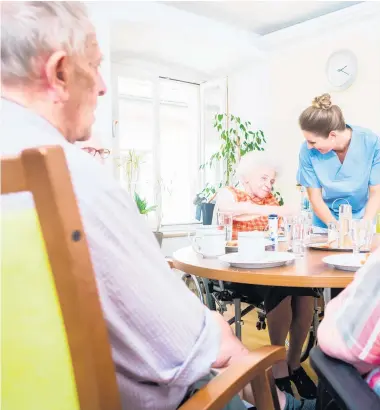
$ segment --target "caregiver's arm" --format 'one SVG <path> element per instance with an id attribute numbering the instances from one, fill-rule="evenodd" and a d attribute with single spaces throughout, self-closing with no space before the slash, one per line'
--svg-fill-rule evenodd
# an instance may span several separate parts
<path id="1" fill-rule="evenodd" d="M 322 188 L 307 188 L 308 197 L 312 206 L 313 211 L 321 221 L 325 223 L 326 225 L 331 222 L 336 222 L 336 220 L 332 214 L 330 210 L 324 201 L 322 195 Z"/>
<path id="2" fill-rule="evenodd" d="M 370 220 L 374 220 L 376 216 L 380 209 L 380 185 L 374 185 L 369 187 L 369 198 L 367 204 L 365 208 L 364 219 Z"/>

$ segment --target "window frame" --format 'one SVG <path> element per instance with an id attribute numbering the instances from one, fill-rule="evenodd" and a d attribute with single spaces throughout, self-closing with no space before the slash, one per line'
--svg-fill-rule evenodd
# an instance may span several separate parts
<path id="1" fill-rule="evenodd" d="M 153 158 L 154 185 L 153 190 L 157 212 L 155 212 L 154 228 L 165 231 L 172 231 L 183 230 L 183 227 L 202 224 L 196 220 L 194 215 L 194 220 L 187 220 L 170 223 L 162 223 L 162 201 L 161 174 L 161 159 L 159 154 L 161 145 L 160 126 L 160 86 L 161 82 L 170 80 L 183 82 L 198 87 L 197 98 L 197 112 L 196 137 L 197 149 L 196 147 L 197 164 L 196 193 L 200 190 L 203 185 L 204 178 L 203 173 L 198 167 L 204 162 L 204 139 L 202 130 L 203 126 L 201 91 L 201 84 L 186 82 L 188 81 L 175 80 L 167 78 L 142 70 L 137 71 L 130 67 L 124 66 L 113 71 L 113 95 L 117 97 L 113 99 L 113 126 L 114 130 L 113 135 L 114 142 L 113 145 L 114 157 L 120 157 L 120 138 L 117 126 L 119 117 L 119 99 L 126 97 L 119 93 L 118 85 L 119 77 L 132 78 L 138 80 L 143 80 L 150 81 L 152 85 L 153 115 L 154 120 L 153 129 L 153 142 L 152 146 Z M 120 170 L 114 162 L 114 175 L 116 179 L 120 180 Z"/>

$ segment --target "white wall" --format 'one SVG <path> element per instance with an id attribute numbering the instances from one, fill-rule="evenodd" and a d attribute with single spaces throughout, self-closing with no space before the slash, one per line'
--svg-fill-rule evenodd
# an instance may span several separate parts
<path id="1" fill-rule="evenodd" d="M 112 94 L 111 71 L 111 58 L 110 35 L 110 21 L 108 17 L 104 15 L 103 5 L 99 3 L 88 2 L 87 7 L 91 21 L 94 24 L 100 48 L 103 55 L 103 59 L 100 70 L 107 88 L 106 94 L 98 99 L 98 105 L 95 113 L 96 119 L 92 129 L 93 133 L 103 146 L 112 150 L 113 146 L 112 135 Z M 111 158 L 105 163 L 109 172 L 113 172 L 113 166 Z"/>
<path id="2" fill-rule="evenodd" d="M 331 30 L 327 27 L 315 35 L 292 41 L 280 50 L 272 51 L 265 62 L 255 63 L 231 74 L 229 78 L 230 111 L 252 121 L 253 126 L 262 127 L 269 140 L 268 148 L 280 152 L 283 160 L 283 174 L 279 181 L 281 190 L 289 200 L 295 192 L 295 178 L 298 162 L 298 150 L 303 139 L 297 124 L 299 113 L 310 104 L 313 97 L 325 92 L 331 93 L 333 101 L 341 107 L 348 123 L 364 126 L 380 132 L 380 18 L 372 19 L 349 24 L 334 31 L 331 25 Z M 326 80 L 325 66 L 330 53 L 343 48 L 351 49 L 358 58 L 358 76 L 353 85 L 345 91 L 339 92 L 330 92 Z"/>

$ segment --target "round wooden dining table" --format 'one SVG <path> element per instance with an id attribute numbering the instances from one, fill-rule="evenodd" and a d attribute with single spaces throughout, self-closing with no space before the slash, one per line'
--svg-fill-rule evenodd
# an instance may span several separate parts
<path id="1" fill-rule="evenodd" d="M 328 288 L 344 288 L 353 280 L 354 272 L 343 271 L 330 267 L 321 260 L 326 256 L 337 253 L 331 251 L 307 249 L 305 254 L 302 258 L 297 258 L 290 264 L 279 267 L 264 269 L 245 269 L 230 267 L 229 264 L 218 259 L 208 259 L 197 253 L 190 247 L 186 247 L 180 249 L 173 253 L 173 264 L 175 268 L 189 274 L 210 279 L 232 282 L 259 285 L 293 287 Z M 379 236 L 378 234 L 372 244 L 375 249 L 380 243 Z M 286 243 L 279 243 L 279 250 L 285 251 L 287 247 Z"/>

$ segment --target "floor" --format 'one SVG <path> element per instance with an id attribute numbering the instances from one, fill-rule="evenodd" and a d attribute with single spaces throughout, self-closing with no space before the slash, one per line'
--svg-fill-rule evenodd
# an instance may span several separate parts
<path id="1" fill-rule="evenodd" d="M 269 335 L 267 330 L 256 330 L 257 314 L 256 310 L 252 310 L 252 311 L 245 315 L 243 318 L 244 325 L 242 327 L 242 341 L 246 347 L 250 350 L 266 345 L 270 345 Z M 311 378 L 317 383 L 317 377 L 311 367 L 308 358 L 302 365 Z M 224 317 L 227 321 L 234 316 L 234 309 L 233 305 L 229 305 L 227 312 L 224 313 Z M 197 292 L 193 285 L 191 280 L 187 285 L 198 297 Z M 184 273 L 176 270 L 175 271 L 181 278 Z M 242 302 L 241 308 L 244 309 L 247 305 Z M 323 302 L 321 298 L 319 303 L 321 308 Z M 235 325 L 232 325 L 233 330 Z"/>
<path id="2" fill-rule="evenodd" d="M 248 349 L 252 350 L 261 346 L 270 344 L 269 336 L 267 330 L 257 330 L 256 327 L 257 318 L 257 314 L 255 310 L 253 310 L 243 317 L 244 324 L 242 328 L 242 340 L 244 344 Z M 310 365 L 309 360 L 306 360 L 302 365 L 306 371 L 315 382 L 317 381 L 317 377 Z M 224 315 L 226 320 L 230 319 L 234 314 L 234 309 L 232 305 L 230 305 L 227 312 Z M 248 305 L 242 304 L 242 310 Z M 234 328 L 234 324 L 232 327 Z"/>

